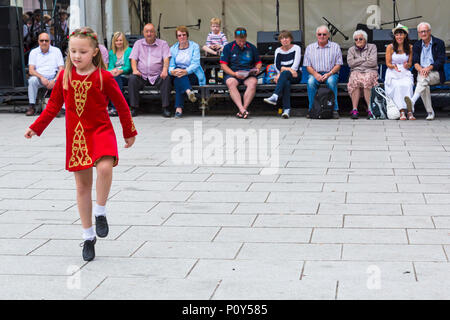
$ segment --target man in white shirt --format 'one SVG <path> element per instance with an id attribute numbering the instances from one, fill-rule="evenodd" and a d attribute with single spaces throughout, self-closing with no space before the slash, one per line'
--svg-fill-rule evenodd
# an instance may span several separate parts
<path id="1" fill-rule="evenodd" d="M 44 32 L 39 35 L 38 42 L 39 40 L 39 46 L 31 51 L 29 58 L 29 71 L 30 77 L 28 80 L 28 94 L 30 106 L 26 113 L 27 116 L 31 116 L 35 114 L 36 110 L 35 106 L 38 89 L 44 87 L 50 90 L 53 88 L 60 73 L 64 68 L 64 60 L 60 49 L 50 45 L 50 37 L 48 33 Z"/>

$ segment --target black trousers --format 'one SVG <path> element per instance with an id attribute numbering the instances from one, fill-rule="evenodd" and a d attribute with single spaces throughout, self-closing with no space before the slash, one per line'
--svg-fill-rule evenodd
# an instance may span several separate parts
<path id="1" fill-rule="evenodd" d="M 134 108 L 138 108 L 140 100 L 139 91 L 143 89 L 146 86 L 151 86 L 151 84 L 148 80 L 136 75 L 132 74 L 129 78 L 128 83 L 128 91 L 129 101 L 130 107 Z M 167 76 L 165 80 L 160 77 L 158 77 L 154 84 L 160 91 L 161 97 L 162 107 L 169 107 L 170 103 L 171 81 L 170 76 Z"/>

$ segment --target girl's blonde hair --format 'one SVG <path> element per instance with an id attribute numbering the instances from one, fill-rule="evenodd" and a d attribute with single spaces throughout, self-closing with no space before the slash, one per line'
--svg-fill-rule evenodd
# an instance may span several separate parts
<path id="1" fill-rule="evenodd" d="M 72 76 L 72 71 L 73 65 L 70 54 L 70 39 L 73 38 L 89 39 L 94 48 L 95 49 L 99 49 L 97 54 L 94 57 L 92 61 L 95 67 L 97 67 L 99 71 L 101 90 L 103 90 L 103 83 L 101 71 L 102 69 L 106 70 L 107 68 L 103 60 L 100 50 L 99 46 L 98 37 L 94 30 L 88 27 L 84 27 L 75 30 L 69 37 L 69 47 L 68 51 L 65 65 L 65 69 L 63 81 L 63 89 L 68 91 Z"/>
<path id="2" fill-rule="evenodd" d="M 122 36 L 123 42 L 123 50 L 125 51 L 128 49 L 129 45 L 129 44 L 124 33 L 119 31 L 114 33 L 113 38 L 111 43 L 111 47 L 114 55 L 116 54 L 117 49 L 115 43 L 117 39 L 121 36 Z"/>

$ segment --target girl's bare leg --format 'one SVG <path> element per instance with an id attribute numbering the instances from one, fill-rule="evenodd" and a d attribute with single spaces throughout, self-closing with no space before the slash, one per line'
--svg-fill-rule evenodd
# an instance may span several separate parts
<path id="1" fill-rule="evenodd" d="M 96 201 L 97 205 L 101 206 L 105 206 L 108 198 L 111 187 L 112 181 L 112 176 L 114 161 L 113 157 L 107 156 L 109 157 L 104 157 L 98 161 L 96 167 L 97 171 L 96 190 L 96 196 L 97 194 Z"/>
<path id="2" fill-rule="evenodd" d="M 74 173 L 75 177 L 77 193 L 77 203 L 82 225 L 83 229 L 87 229 L 92 227 L 92 194 L 93 172 L 91 167 L 89 169 L 78 171 Z"/>

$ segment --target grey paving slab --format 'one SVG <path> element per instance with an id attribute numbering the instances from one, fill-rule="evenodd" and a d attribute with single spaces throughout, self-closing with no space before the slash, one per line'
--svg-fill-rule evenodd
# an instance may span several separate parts
<path id="1" fill-rule="evenodd" d="M 106 257 L 95 259 L 95 263 L 90 263 L 84 266 L 81 270 L 82 273 L 87 274 L 92 274 L 102 278 L 109 277 L 138 278 L 154 279 L 159 278 L 180 279 L 184 279 L 196 263 L 196 259 L 185 259 L 179 258 L 175 259 L 159 258 L 142 258 Z M 115 299 L 120 297 L 119 294 Z"/>
<path id="2" fill-rule="evenodd" d="M 136 299 L 143 300 L 209 300 L 218 284 L 217 280 L 193 280 L 171 279 L 125 278 L 118 278 L 108 278 L 87 298 L 92 300 L 115 299 L 136 300 Z M 128 289 L 133 287 L 133 291 Z"/>
<path id="3" fill-rule="evenodd" d="M 322 191 L 323 183 L 284 183 L 278 182 L 276 183 L 252 183 L 248 190 L 251 191 L 287 191 L 291 192 L 298 191 L 306 191 L 317 192 Z"/>
<path id="4" fill-rule="evenodd" d="M 232 213 L 236 207 L 238 203 L 216 202 L 188 203 L 189 202 L 180 203 L 182 202 L 159 202 L 155 207 L 151 209 L 151 213 L 159 212 L 178 213 L 198 213 L 225 214 Z"/>
<path id="5" fill-rule="evenodd" d="M 40 240 L 18 239 L 0 239 L 0 255 L 26 255 L 42 245 L 47 241 L 45 240 Z"/>
<path id="6" fill-rule="evenodd" d="M 225 227 L 230 226 L 234 226 L 249 227 L 253 222 L 256 218 L 256 215 L 242 215 L 220 214 L 174 214 L 163 224 L 170 226 L 221 226 Z"/>
<path id="7" fill-rule="evenodd" d="M 450 229 L 450 216 L 446 216 L 448 217 L 434 217 L 432 218 L 434 223 L 435 224 L 436 228 L 441 229 Z M 1 215 L 0 217 L 1 219 Z"/>
<path id="8" fill-rule="evenodd" d="M 81 240 L 50 240 L 31 253 L 32 256 L 55 256 L 76 257 L 80 257 L 81 251 L 79 244 L 83 241 Z M 96 257 L 130 257 L 139 247 L 143 245 L 144 241 L 119 241 L 103 240 L 98 238 L 96 246 Z"/>
<path id="9" fill-rule="evenodd" d="M 336 282 L 332 281 L 302 281 L 298 280 L 270 281 L 238 281 L 226 279 L 222 281 L 214 295 L 212 300 L 265 300 L 269 299 L 278 300 L 331 300 L 335 298 Z"/>
<path id="10" fill-rule="evenodd" d="M 364 192 L 364 193 L 371 192 L 397 192 L 397 188 L 395 184 L 380 184 L 350 183 L 325 183 L 323 190 L 325 192 L 349 192 L 353 193 Z"/>
<path id="11" fill-rule="evenodd" d="M 225 174 L 215 173 L 211 175 L 210 175 L 207 180 L 209 182 L 236 182 L 234 183 L 242 182 L 246 183 L 257 182 L 274 182 L 278 179 L 278 175 L 253 175 L 247 174 L 243 175 L 237 174 Z"/>
<path id="12" fill-rule="evenodd" d="M 407 229 L 408 235 L 411 244 L 450 244 L 450 229 Z"/>
<path id="13" fill-rule="evenodd" d="M 359 204 L 337 204 L 321 203 L 317 214 L 333 215 L 331 214 L 344 215 L 384 215 L 402 215 L 402 209 L 400 204 L 379 204 L 375 203 Z M 352 198 L 351 194 L 348 198 Z"/>
<path id="14" fill-rule="evenodd" d="M 434 281 L 439 278 L 443 283 L 449 283 L 450 279 L 450 262 L 415 262 L 414 264 L 418 281 L 420 282 L 425 281 Z"/>
<path id="15" fill-rule="evenodd" d="M 367 283 L 364 283 L 345 280 L 339 283 L 338 287 L 337 300 L 406 300 L 447 300 L 450 296 L 450 287 L 446 284 L 438 281 L 410 282 L 406 283 L 398 281 L 382 281 L 378 290 L 375 284 L 368 287 Z"/>
<path id="16" fill-rule="evenodd" d="M 274 260 L 270 261 L 250 260 L 224 260 L 216 259 L 212 260 L 208 259 L 200 259 L 188 276 L 187 279 L 191 279 L 195 280 L 206 279 L 217 280 L 221 279 L 225 280 L 256 281 L 270 281 L 295 280 L 299 280 L 301 272 L 304 262 L 300 261 L 286 261 Z"/>
<path id="17" fill-rule="evenodd" d="M 420 215 L 439 216 L 446 216 L 450 215 L 450 205 L 448 204 L 436 204 L 416 205 L 402 204 L 402 209 L 404 213 L 404 215 L 417 215 L 422 216 Z"/>
<path id="18" fill-rule="evenodd" d="M 155 173 L 151 172 L 153 173 L 147 173 L 137 178 L 137 181 L 172 181 L 176 182 L 181 181 L 204 181 L 210 177 L 210 174 L 192 174 L 188 173 L 184 174 L 180 173 Z"/>
<path id="19" fill-rule="evenodd" d="M 82 239 L 83 228 L 79 225 L 42 225 L 26 235 L 24 238 L 29 239 L 50 239 L 73 240 L 77 240 Z M 128 227 L 126 226 L 111 226 L 109 229 L 109 233 L 108 237 L 112 240 L 122 234 Z"/>
<path id="20" fill-rule="evenodd" d="M 0 201 L 0 209 L 19 211 L 63 211 L 72 207 L 76 205 L 76 201 L 58 200 L 31 200 L 27 201 L 19 200 L 10 200 L 6 199 Z"/>
<path id="21" fill-rule="evenodd" d="M 381 283 L 386 280 L 391 281 L 398 281 L 403 283 L 416 282 L 413 264 L 412 262 L 391 262 L 369 261 L 307 261 L 306 260 L 301 279 L 314 280 L 318 280 L 323 279 L 339 281 L 357 281 L 363 284 L 368 282 L 375 275 Z"/>
<path id="22" fill-rule="evenodd" d="M 309 202 L 300 204 L 296 203 L 254 203 L 250 204 L 246 203 L 239 203 L 239 204 L 233 213 L 236 214 L 315 214 L 317 211 L 319 205 L 316 203 Z"/>
<path id="23" fill-rule="evenodd" d="M 79 257 L 60 257 L 44 256 L 45 257 L 36 256 L 0 255 L 0 275 L 33 275 L 64 276 L 71 275 L 77 270 L 87 263 L 81 258 L 81 248 L 78 247 L 80 251 Z"/>
<path id="24" fill-rule="evenodd" d="M 138 251 L 134 253 L 133 257 L 165 258 L 191 258 L 196 259 L 196 258 L 219 259 L 233 259 L 238 252 L 242 244 L 238 243 L 210 242 L 147 242 Z"/>
<path id="25" fill-rule="evenodd" d="M 176 227 L 166 226 L 162 227 L 156 226 L 133 226 L 122 234 L 117 240 L 123 240 L 134 241 L 138 240 L 151 241 L 211 241 L 220 229 L 219 227 Z"/>
<path id="26" fill-rule="evenodd" d="M 314 227 L 320 228 L 325 227 L 343 227 L 343 220 L 342 216 L 336 215 L 260 215 L 256 220 L 254 224 L 255 227 L 280 227 L 278 228 L 291 227 L 305 228 Z"/>
<path id="27" fill-rule="evenodd" d="M 299 182 L 312 183 L 342 183 L 347 182 L 349 176 L 345 175 L 285 175 L 283 174 L 278 178 L 277 182 L 281 183 L 290 182 L 294 182 L 301 183 Z"/>
<path id="28" fill-rule="evenodd" d="M 394 204 L 400 203 L 405 204 L 421 204 L 425 203 L 425 199 L 423 194 L 419 193 L 388 193 L 384 192 L 376 193 L 366 193 L 363 192 L 359 193 L 352 193 L 351 196 L 347 197 L 347 203 L 371 203 Z"/>
<path id="29" fill-rule="evenodd" d="M 159 201 L 185 201 L 191 196 L 192 192 L 178 191 L 155 191 L 151 192 L 145 191 L 131 191 L 127 190 L 125 191 L 121 191 L 110 198 L 111 200 L 118 201 L 152 201 L 150 202 Z"/>
<path id="30" fill-rule="evenodd" d="M 323 203 L 333 203 L 337 204 L 345 202 L 345 193 L 339 192 L 271 192 L 267 200 L 267 202 L 287 203 L 291 202 L 302 203 L 308 202 Z"/>
<path id="31" fill-rule="evenodd" d="M 32 224 L 28 223 L 22 224 L 14 223 L 3 223 L 1 224 L 0 225 L 0 239 L 11 238 L 17 238 L 15 239 L 21 238 L 27 234 L 31 232 L 41 226 L 41 224 Z"/>
<path id="32" fill-rule="evenodd" d="M 292 260 L 339 260 L 341 253 L 341 245 L 337 244 L 296 244 L 252 243 L 245 243 L 237 257 L 239 260 L 243 259 L 247 260 L 256 259 L 265 260 L 269 259 Z"/>
<path id="33" fill-rule="evenodd" d="M 194 194 L 189 198 L 188 202 L 237 202 L 265 202 L 270 192 L 225 192 L 227 193 L 221 192 L 194 192 Z"/>
<path id="34" fill-rule="evenodd" d="M 349 175 L 348 180 L 349 183 L 363 183 L 368 184 L 366 183 L 387 184 L 404 183 L 411 184 L 417 184 L 419 183 L 419 179 L 415 176 L 382 176 L 362 175 Z"/>
<path id="35" fill-rule="evenodd" d="M 60 300 L 64 297 L 64 300 L 81 300 L 88 296 L 104 279 L 96 276 L 86 276 L 81 277 L 69 275 L 63 276 L 45 276 L 23 275 L 0 275 L 0 287 L 9 289 L 0 291 L 0 300 Z"/>
<path id="36" fill-rule="evenodd" d="M 217 235 L 214 239 L 214 242 L 237 242 L 241 243 L 245 242 L 248 243 L 252 242 L 263 243 L 308 243 L 311 237 L 312 228 L 290 228 L 286 227 L 282 228 L 273 228 L 265 227 L 261 228 L 257 227 L 249 228 L 244 228 L 222 227 Z"/>
<path id="37" fill-rule="evenodd" d="M 408 240 L 406 236 L 406 231 L 403 229 L 364 229 L 360 228 L 356 229 L 342 228 L 316 228 L 313 233 L 311 243 L 343 243 L 378 244 L 407 244 Z"/>
<path id="38" fill-rule="evenodd" d="M 220 191 L 225 192 L 232 191 L 230 192 L 241 191 L 246 191 L 250 187 L 250 183 L 224 182 L 182 182 L 173 189 L 176 191 Z"/>
<path id="39" fill-rule="evenodd" d="M 441 245 L 406 245 L 384 244 L 343 244 L 343 251 L 342 260 L 354 260 L 359 261 L 363 260 L 376 261 L 435 261 L 437 262 L 442 261 L 447 261 Z"/>
<path id="40" fill-rule="evenodd" d="M 433 222 L 430 216 L 425 216 L 364 216 L 350 215 L 345 217 L 344 224 L 344 228 L 434 228 Z"/>

